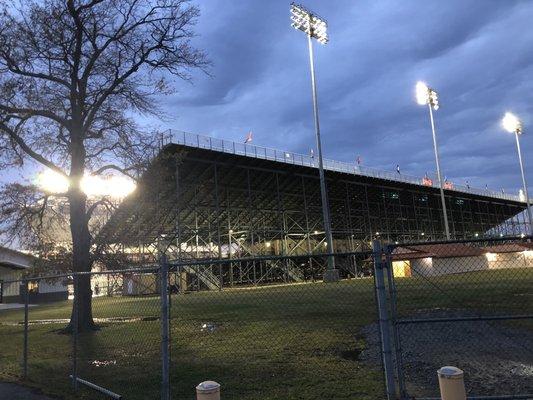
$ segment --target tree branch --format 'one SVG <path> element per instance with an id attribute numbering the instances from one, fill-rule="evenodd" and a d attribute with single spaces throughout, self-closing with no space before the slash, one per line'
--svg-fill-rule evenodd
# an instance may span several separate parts
<path id="1" fill-rule="evenodd" d="M 122 168 L 116 165 L 112 164 L 102 166 L 95 171 L 90 174 L 93 175 L 99 175 L 104 172 L 108 170 L 113 170 L 117 171 L 130 178 L 134 180 L 136 180 L 136 178 L 130 174 L 129 173 L 128 171 L 131 171 L 136 169 L 134 167 Z"/>
<path id="2" fill-rule="evenodd" d="M 7 133 L 14 142 L 16 142 L 25 153 L 36 161 L 45 166 L 66 177 L 68 176 L 61 168 L 40 154 L 31 149 L 23 139 L 12 129 L 3 122 L 5 121 L 0 121 L 0 129 Z"/>

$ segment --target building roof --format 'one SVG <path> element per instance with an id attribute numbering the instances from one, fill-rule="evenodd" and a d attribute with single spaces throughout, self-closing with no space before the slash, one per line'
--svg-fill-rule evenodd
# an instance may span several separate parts
<path id="1" fill-rule="evenodd" d="M 8 248 L 0 246 L 0 266 L 16 269 L 24 269 L 32 267 L 36 261 L 36 257 L 26 253 Z"/>
<path id="2" fill-rule="evenodd" d="M 473 257 L 485 255 L 487 253 L 510 253 L 528 251 L 533 250 L 533 243 L 527 242 L 522 243 L 502 243 L 489 246 L 480 247 L 458 243 L 431 244 L 425 245 L 424 244 L 416 245 L 401 246 L 394 249 L 392 257 L 393 261 L 426 258 L 441 258 L 464 257 Z"/>
<path id="3" fill-rule="evenodd" d="M 481 248 L 458 243 L 447 243 L 445 244 L 436 244 L 404 246 L 396 248 L 393 252 L 393 260 L 417 259 L 422 258 L 441 258 L 464 257 L 475 257 L 484 255 L 487 251 Z"/>
<path id="4" fill-rule="evenodd" d="M 487 247 L 485 247 L 485 250 L 490 253 L 508 253 L 521 252 L 531 250 L 533 250 L 533 243 L 505 243 L 503 244 L 499 244 Z"/>

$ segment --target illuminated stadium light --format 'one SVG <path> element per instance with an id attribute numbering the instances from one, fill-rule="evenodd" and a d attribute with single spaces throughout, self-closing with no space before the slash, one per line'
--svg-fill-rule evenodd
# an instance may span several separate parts
<path id="1" fill-rule="evenodd" d="M 438 96 L 437 92 L 433 89 L 429 88 L 424 82 L 419 81 L 416 85 L 416 97 L 418 105 L 430 105 L 434 110 L 438 110 L 439 108 Z"/>
<path id="2" fill-rule="evenodd" d="M 524 201 L 526 205 L 527 212 L 529 225 L 529 233 L 533 235 L 533 216 L 529 199 L 527 183 L 525 175 L 520 142 L 520 137 L 523 133 L 523 128 L 522 124 L 520 120 L 517 116 L 510 112 L 506 112 L 502 120 L 502 125 L 504 129 L 510 133 L 514 133 L 515 135 L 517 150 L 519 161 L 520 168 L 523 187 L 523 194 L 525 198 Z"/>
<path id="3" fill-rule="evenodd" d="M 505 130 L 506 130 L 510 133 L 516 133 L 521 134 L 522 132 L 522 124 L 518 117 L 513 114 L 509 112 L 506 112 L 502 120 L 502 124 Z"/>
<path id="4" fill-rule="evenodd" d="M 88 175 L 82 178 L 80 185 L 83 192 L 88 196 L 92 198 L 99 197 L 124 198 L 135 190 L 136 186 L 135 182 L 128 178 L 119 176 L 109 176 L 105 177 Z M 56 194 L 66 193 L 69 189 L 69 178 L 50 169 L 46 169 L 37 176 L 37 186 L 47 193 Z"/>
<path id="5" fill-rule="evenodd" d="M 443 212 L 445 233 L 447 240 L 451 240 L 446 204 L 445 199 L 443 182 L 440 165 L 438 147 L 434 119 L 433 114 L 433 110 L 438 110 L 439 108 L 438 95 L 436 91 L 428 86 L 423 82 L 419 81 L 416 85 L 415 90 L 417 103 L 420 105 L 428 105 L 432 133 L 438 180 L 440 192 L 441 201 Z"/>
<path id="6" fill-rule="evenodd" d="M 320 134 L 319 114 L 318 107 L 315 71 L 314 64 L 313 44 L 312 39 L 316 39 L 320 44 L 326 44 L 329 39 L 327 33 L 327 25 L 326 21 L 302 6 L 292 2 L 290 11 L 291 13 L 291 25 L 296 29 L 306 33 L 308 44 L 312 92 L 315 132 L 318 157 L 318 164 L 320 183 L 322 206 L 322 210 L 325 234 L 325 238 L 327 245 L 327 253 L 333 254 L 334 250 L 330 216 L 324 172 L 322 149 Z M 324 276 L 324 282 L 339 281 L 339 271 L 335 267 L 335 260 L 332 254 L 328 258 L 328 264 Z"/>
<path id="7" fill-rule="evenodd" d="M 302 31 L 322 44 L 326 44 L 329 40 L 327 32 L 327 22 L 317 15 L 308 10 L 304 6 L 293 3 L 291 5 L 291 26 L 296 29 Z"/>
<path id="8" fill-rule="evenodd" d="M 37 176 L 37 186 L 46 192 L 54 194 L 64 193 L 68 191 L 69 185 L 68 178 L 50 169 L 46 169 Z"/>

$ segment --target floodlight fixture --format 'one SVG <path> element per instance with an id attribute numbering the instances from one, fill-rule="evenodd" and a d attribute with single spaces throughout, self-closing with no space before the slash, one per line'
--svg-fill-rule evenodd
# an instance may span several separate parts
<path id="1" fill-rule="evenodd" d="M 419 81 L 416 85 L 416 98 L 419 105 L 430 105 L 434 110 L 438 110 L 439 108 L 438 96 L 437 91 L 429 87 L 423 82 Z"/>
<path id="2" fill-rule="evenodd" d="M 304 6 L 293 3 L 291 5 L 291 26 L 296 29 L 302 31 L 322 44 L 326 44 L 329 40 L 327 30 L 327 22 L 322 18 L 308 10 Z"/>
<path id="3" fill-rule="evenodd" d="M 506 112 L 502 120 L 502 124 L 505 130 L 509 132 L 509 133 L 513 133 L 522 134 L 522 124 L 518 117 L 512 113 L 510 112 Z"/>

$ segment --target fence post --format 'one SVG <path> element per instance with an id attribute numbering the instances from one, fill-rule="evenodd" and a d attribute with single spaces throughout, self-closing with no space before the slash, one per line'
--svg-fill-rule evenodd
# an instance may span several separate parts
<path id="1" fill-rule="evenodd" d="M 169 384 L 170 386 L 169 373 L 169 315 L 168 292 L 168 265 L 166 255 L 162 254 L 160 261 L 160 270 L 161 282 L 160 287 L 161 309 L 161 346 L 162 368 L 161 395 L 161 400 L 170 400 L 170 391 Z"/>
<path id="2" fill-rule="evenodd" d="M 78 390 L 78 275 L 74 274 L 73 276 L 74 294 L 74 298 L 72 301 L 72 382 L 75 391 Z"/>
<path id="3" fill-rule="evenodd" d="M 394 367 L 392 357 L 392 350 L 390 333 L 390 324 L 385 283 L 385 274 L 384 270 L 386 263 L 383 258 L 382 244 L 377 240 L 373 240 L 374 271 L 375 275 L 375 285 L 377 304 L 378 309 L 379 327 L 381 338 L 382 355 L 387 395 L 387 400 L 392 400 L 396 398 L 394 371 Z"/>
<path id="4" fill-rule="evenodd" d="M 77 371 L 78 367 L 77 365 L 78 335 L 78 276 L 75 274 L 73 274 L 73 282 L 74 294 L 73 301 L 72 324 L 71 322 L 73 339 L 72 358 L 72 381 L 74 390 L 77 391 L 78 389 L 78 378 Z"/>
<path id="5" fill-rule="evenodd" d="M 23 371 L 23 379 L 27 379 L 28 371 L 28 341 L 29 319 L 29 281 L 25 279 L 24 284 L 25 291 L 24 296 L 24 328 L 23 359 L 22 363 Z"/>
<path id="6" fill-rule="evenodd" d="M 397 323 L 398 316 L 397 305 L 397 291 L 395 282 L 391 256 L 392 252 L 391 246 L 386 246 L 385 255 L 386 253 L 386 261 L 387 276 L 390 296 L 391 312 L 391 322 L 394 332 L 394 344 L 396 367 L 399 393 L 401 398 L 407 397 L 407 392 L 406 392 L 403 366 L 403 362 L 399 326 Z"/>

